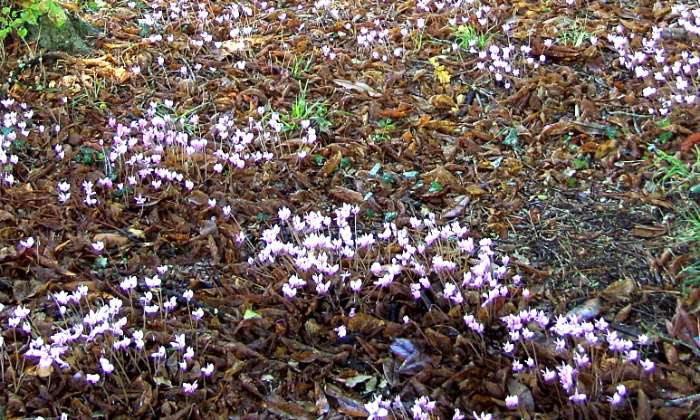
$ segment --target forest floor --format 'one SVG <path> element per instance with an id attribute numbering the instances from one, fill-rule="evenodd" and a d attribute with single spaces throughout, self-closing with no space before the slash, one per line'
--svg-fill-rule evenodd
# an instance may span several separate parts
<path id="1" fill-rule="evenodd" d="M 697 206 L 700 193 L 700 8 L 696 2 L 548 0 L 539 2 L 490 0 L 207 2 L 106 0 L 62 4 L 69 11 L 98 29 L 89 54 L 46 51 L 13 35 L 5 39 L 1 66 L 0 210 L 0 417 L 286 418 L 637 418 L 694 418 L 700 410 L 700 212 Z"/>

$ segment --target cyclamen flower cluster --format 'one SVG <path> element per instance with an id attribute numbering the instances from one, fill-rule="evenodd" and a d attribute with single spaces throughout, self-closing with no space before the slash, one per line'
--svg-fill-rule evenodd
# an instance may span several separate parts
<path id="1" fill-rule="evenodd" d="M 430 419 L 431 415 L 435 410 L 436 406 L 436 402 L 428 399 L 428 398 L 424 396 L 416 400 L 411 408 L 411 414 L 414 420 L 426 420 Z"/>
<path id="2" fill-rule="evenodd" d="M 17 181 L 13 173 L 14 166 L 19 163 L 19 156 L 13 153 L 12 147 L 13 143 L 26 141 L 31 132 L 33 126 L 32 119 L 34 113 L 26 103 L 17 103 L 14 99 L 8 98 L 2 98 L 0 102 L 1 115 L 0 120 L 0 187 L 5 186 L 12 186 Z M 37 129 L 39 133 L 44 133 L 44 127 L 40 125 Z"/>
<path id="3" fill-rule="evenodd" d="M 391 406 L 391 402 L 383 400 L 381 396 L 377 395 L 374 400 L 368 403 L 364 404 L 364 406 L 368 414 L 367 420 L 382 419 L 386 418 L 389 414 L 389 410 L 388 410 Z"/>
<path id="4" fill-rule="evenodd" d="M 166 356 L 166 346 L 155 346 L 150 350 L 147 345 L 148 323 L 144 318 L 142 328 L 130 327 L 123 299 L 102 295 L 102 306 L 88 299 L 89 288 L 81 284 L 74 292 L 60 291 L 51 294 L 50 298 L 55 304 L 60 321 L 54 322 L 51 335 L 45 338 L 32 328 L 29 309 L 23 306 L 15 307 L 7 321 L 7 326 L 29 337 L 23 354 L 25 358 L 35 360 L 39 369 L 49 375 L 54 366 L 65 371 L 73 369 L 88 383 L 93 384 L 115 373 L 116 361 L 145 354 L 158 366 Z M 175 333 L 169 346 L 179 354 L 178 365 L 181 372 L 188 372 L 196 355 L 193 345 L 189 345 L 185 333 Z M 81 348 L 82 354 L 94 352 L 88 348 L 97 349 L 101 355 L 97 358 L 98 370 L 82 375 L 81 371 L 85 370 L 86 366 L 71 365 L 68 361 L 75 348 Z M 158 291 L 160 297 L 161 276 L 166 275 L 167 267 L 157 267 L 158 275 L 143 278 L 145 288 Z M 144 316 L 149 312 L 145 308 L 153 306 L 156 313 L 161 312 L 161 306 L 156 302 L 152 305 L 153 295 L 149 289 L 137 300 L 144 305 Z M 121 280 L 120 287 L 131 296 L 139 282 L 134 275 Z M 214 373 L 214 365 L 209 363 L 197 372 L 188 373 L 188 377 L 196 379 L 199 374 L 206 379 Z M 177 299 L 172 297 L 162 304 L 165 314 L 172 313 L 177 305 Z M 197 380 L 192 383 L 182 383 L 184 393 L 192 393 L 197 387 Z M 198 321 L 203 318 L 204 312 L 199 308 L 191 312 L 189 316 Z M 194 295 L 190 290 L 182 296 L 189 305 Z M 16 341 L 11 347 L 20 352 L 21 341 Z M 140 324 L 137 318 L 135 324 Z"/>
<path id="5" fill-rule="evenodd" d="M 555 348 L 563 362 L 552 370 L 547 366 L 539 372 L 545 384 L 553 384 L 557 381 L 572 403 L 583 403 L 597 396 L 585 394 L 582 384 L 576 379 L 582 370 L 595 370 L 605 350 L 613 355 L 618 357 L 621 363 L 632 364 L 637 363 L 641 372 L 652 374 L 655 365 L 648 359 L 642 360 L 643 347 L 649 344 L 649 338 L 645 335 L 640 335 L 636 347 L 632 340 L 620 338 L 617 332 L 610 329 L 610 325 L 601 317 L 594 322 L 583 319 L 576 315 L 561 315 L 551 324 L 549 317 L 538 309 L 521 310 L 518 314 L 510 314 L 501 318 L 507 329 L 511 340 L 504 344 L 503 349 L 506 356 L 513 357 L 512 369 L 517 375 L 536 370 L 539 365 L 530 356 L 524 363 L 519 360 L 516 353 L 521 349 L 526 354 L 530 346 L 528 342 L 538 337 L 553 336 Z M 619 384 L 616 393 L 607 399 L 614 406 L 619 406 L 626 393 L 624 385 Z"/>
<path id="6" fill-rule="evenodd" d="M 189 66 L 190 60 L 183 60 L 180 72 L 181 77 L 194 77 L 205 67 L 196 61 L 199 54 L 221 53 L 223 51 L 240 51 L 248 47 L 247 37 L 251 35 L 256 28 L 248 23 L 253 19 L 257 9 L 271 14 L 275 9 L 272 4 L 265 2 L 259 3 L 255 9 L 245 4 L 233 3 L 220 8 L 215 12 L 203 3 L 197 3 L 186 0 L 176 4 L 168 1 L 157 0 L 146 2 L 143 16 L 138 20 L 140 27 L 147 28 L 150 33 L 144 38 L 147 42 L 153 44 L 170 44 L 184 41 L 171 34 L 166 35 L 165 28 L 185 24 L 192 25 L 195 29 L 195 35 L 185 40 L 192 46 L 194 66 Z M 138 66 L 132 66 L 132 73 L 138 74 L 149 69 L 142 69 Z M 164 60 L 161 56 L 157 61 L 159 66 L 164 67 Z M 245 66 L 245 61 L 239 61 L 236 65 L 240 68 Z M 209 66 L 208 70 L 215 72 L 215 68 Z M 228 34 L 228 38 L 225 36 L 219 37 L 220 34 Z"/>
<path id="7" fill-rule="evenodd" d="M 333 290 L 337 293 L 361 294 L 368 287 L 386 289 L 396 282 L 408 282 L 414 299 L 419 299 L 425 291 L 436 289 L 436 296 L 443 296 L 445 305 L 458 305 L 464 309 L 463 319 L 467 329 L 476 335 L 483 335 L 487 326 L 485 317 L 469 313 L 466 296 L 481 296 L 479 308 L 505 307 L 496 303 L 511 300 L 522 308 L 531 296 L 519 275 L 511 275 L 510 258 L 504 255 L 497 262 L 491 239 L 481 239 L 477 246 L 468 235 L 468 229 L 455 222 L 441 226 L 432 214 L 422 218 L 411 218 L 408 226 L 401 228 L 392 223 L 385 223 L 380 233 L 358 231 L 356 216 L 359 210 L 356 206 L 345 204 L 330 215 L 314 212 L 299 216 L 284 208 L 278 211 L 279 223 L 261 232 L 262 247 L 250 264 L 273 264 L 290 268 L 289 278 L 281 287 L 282 293 L 289 299 L 295 298 L 313 283 L 317 295 L 322 296 Z M 581 404 L 602 396 L 590 394 L 578 379 L 581 372 L 597 370 L 605 350 L 625 363 L 638 364 L 641 373 L 651 374 L 654 370 L 654 363 L 641 357 L 650 338 L 640 335 L 637 344 L 619 336 L 604 319 L 586 320 L 574 315 L 561 315 L 553 319 L 541 309 L 524 308 L 515 313 L 498 314 L 507 332 L 507 341 L 502 345 L 504 354 L 512 359 L 513 375 L 535 375 L 541 377 L 544 384 L 561 387 L 571 404 Z M 557 366 L 543 366 L 530 355 L 531 342 L 551 336 L 560 362 Z M 371 418 L 380 418 L 384 412 L 379 398 L 367 406 Z M 414 405 L 411 414 L 420 418 L 430 411 L 426 403 Z M 620 387 L 614 395 L 606 398 L 616 407 L 624 397 L 625 391 Z M 519 408 L 518 396 L 510 395 L 505 404 L 510 409 Z M 361 279 L 368 277 L 363 267 L 367 267 L 375 281 L 368 283 Z"/>
<path id="8" fill-rule="evenodd" d="M 210 162 L 209 169 L 215 173 L 221 173 L 227 168 L 242 169 L 251 163 L 270 161 L 274 155 L 265 147 L 279 142 L 275 129 L 280 129 L 273 118 L 265 127 L 262 122 L 249 118 L 248 127 L 238 128 L 229 115 L 220 115 L 206 136 L 196 136 L 200 132 L 199 117 L 194 113 L 185 120 L 171 115 L 174 104 L 169 100 L 162 104 L 151 102 L 146 113 L 147 117 L 122 124 L 111 118 L 109 125 L 114 131 L 108 156 L 109 167 L 117 169 L 117 175 L 124 181 L 114 184 L 121 193 L 133 190 L 141 190 L 134 197 L 138 205 L 144 205 L 147 199 L 142 193 L 173 187 L 191 191 L 195 185 L 190 173 L 183 173 L 176 169 L 168 167 L 171 162 L 192 160 L 203 156 L 205 161 Z M 84 180 L 85 204 L 96 205 L 94 184 Z M 105 178 L 97 182 L 105 191 L 114 187 L 111 178 Z M 67 199 L 65 184 L 60 184 L 59 200 Z M 273 132 L 266 128 L 272 126 Z"/>
<path id="9" fill-rule="evenodd" d="M 672 9 L 671 17 L 677 18 L 667 29 L 656 26 L 652 27 L 650 36 L 641 38 L 641 48 L 632 48 L 633 40 L 639 35 L 634 33 L 626 34 L 623 26 L 618 26 L 615 33 L 608 34 L 607 38 L 619 56 L 619 64 L 634 74 L 636 78 L 643 82 L 645 86 L 642 90 L 642 96 L 650 100 L 652 105 L 647 109 L 650 114 L 666 115 L 676 106 L 694 106 L 698 102 L 700 74 L 700 54 L 693 50 L 686 50 L 670 58 L 664 45 L 671 41 L 664 40 L 663 32 L 673 30 L 681 27 L 690 32 L 700 33 L 700 8 L 691 9 L 685 5 L 674 5 Z"/>
<path id="10" fill-rule="evenodd" d="M 359 207 L 346 204 L 335 210 L 333 217 L 316 212 L 293 216 L 288 208 L 279 209 L 279 223 L 261 232 L 262 248 L 249 263 L 274 264 L 280 259 L 289 262 L 295 271 L 290 273 L 287 281 L 281 287 L 282 294 L 292 299 L 310 283 L 314 285 L 317 294 L 323 295 L 336 288 L 339 292 L 360 293 L 364 287 L 373 286 L 382 289 L 389 288 L 395 281 L 418 280 L 410 284 L 412 296 L 419 300 L 423 291 L 439 287 L 438 294 L 443 296 L 449 305 L 463 305 L 466 291 L 481 291 L 481 307 L 488 307 L 498 301 L 509 297 L 519 286 L 502 283 L 508 276 L 508 257 L 502 258 L 500 265 L 493 262 L 492 241 L 483 238 L 476 249 L 473 238 L 466 237 L 469 230 L 456 222 L 440 227 L 432 214 L 422 219 L 410 218 L 410 227 L 398 228 L 394 223 L 385 223 L 381 232 L 363 232 L 356 229 Z M 376 280 L 367 284 L 363 280 L 366 276 L 357 261 L 369 259 L 369 270 Z M 465 321 L 474 332 L 483 333 L 483 325 L 467 315 Z M 387 252 L 387 245 L 394 242 L 399 246 L 393 255 Z M 294 239 L 287 241 L 279 239 L 283 236 Z M 341 271 L 341 266 L 350 268 Z"/>

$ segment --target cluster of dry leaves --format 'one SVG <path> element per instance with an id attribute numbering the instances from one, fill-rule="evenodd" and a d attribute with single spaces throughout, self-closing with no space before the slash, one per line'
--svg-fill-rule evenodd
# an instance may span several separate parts
<path id="1" fill-rule="evenodd" d="M 680 291 L 681 271 L 689 262 L 688 249 L 675 249 L 669 237 L 681 198 L 650 186 L 658 179 L 650 144 L 689 160 L 700 129 L 698 107 L 675 107 L 663 125 L 661 116 L 646 113 L 651 101 L 639 94 L 643 85 L 624 68 L 605 36 L 620 26 L 641 38 L 655 25 L 668 28 L 672 9 L 663 2 L 513 2 L 494 0 L 475 3 L 492 6 L 489 43 L 529 45 L 539 67 L 520 62 L 524 73 L 508 88 L 493 79 L 493 72 L 476 70 L 474 54 L 453 51 L 450 8 L 423 10 L 415 2 L 329 2 L 282 2 L 271 13 L 263 2 L 244 3 L 254 13 L 240 21 L 254 31 L 232 41 L 226 26 L 214 20 L 231 6 L 221 2 L 183 4 L 196 18 L 156 26 L 164 41 L 148 40 L 156 31 L 139 20 L 159 2 L 107 2 L 96 12 L 79 9 L 79 15 L 103 31 L 90 58 L 57 53 L 23 72 L 5 94 L 35 109 L 33 120 L 61 130 L 31 135 L 19 149 L 14 185 L 0 187 L 0 302 L 8 308 L 22 303 L 43 316 L 37 326 L 53 322 L 47 295 L 86 284 L 94 297 L 115 292 L 122 277 L 150 273 L 156 266 L 169 265 L 174 275 L 163 288 L 174 297 L 190 287 L 209 316 L 199 333 L 207 343 L 207 358 L 219 367 L 218 377 L 189 397 L 134 371 L 125 394 L 98 387 L 88 390 L 57 370 L 49 380 L 26 371 L 21 389 L 9 393 L 9 378 L 0 379 L 0 404 L 10 416 L 115 415 L 130 411 L 137 416 L 179 418 L 252 414 L 288 418 L 367 416 L 364 405 L 380 383 L 407 402 L 424 395 L 439 402 L 435 418 L 451 417 L 453 410 L 506 413 L 503 402 L 511 387 L 510 364 L 494 343 L 492 351 L 476 353 L 460 332 L 440 327 L 454 321 L 437 305 L 408 326 L 400 322 L 406 302 L 389 299 L 360 303 L 361 313 L 350 319 L 316 296 L 290 302 L 270 285 L 270 275 L 247 266 L 257 247 L 238 244 L 241 230 L 253 238 L 286 206 L 299 214 L 349 203 L 361 206 L 363 226 L 370 228 L 391 220 L 400 225 L 426 209 L 469 225 L 476 237 L 498 237 L 498 248 L 510 255 L 534 292 L 533 305 L 561 314 L 576 309 L 603 316 L 633 338 L 645 331 L 656 338 L 650 355 L 659 367 L 652 383 L 629 377 L 630 404 L 617 411 L 602 402 L 574 408 L 535 386 L 527 415 L 664 418 L 698 415 L 700 290 Z M 297 153 L 302 135 L 298 130 L 284 131 L 273 160 L 219 175 L 206 168 L 179 167 L 184 174 L 199 178 L 194 190 L 167 188 L 151 192 L 146 205 L 136 205 L 131 197 L 101 196 L 98 206 L 84 206 L 79 185 L 106 175 L 100 156 L 115 135 L 108 119 L 124 122 L 143 117 L 151 102 L 174 101 L 178 115 L 196 108 L 202 128 L 211 126 L 219 114 L 229 113 L 244 127 L 260 106 L 288 115 L 301 95 L 325 106 L 317 141 L 303 160 Z M 361 27 L 375 28 L 374 18 L 388 31 L 387 44 L 404 49 L 396 57 L 388 47 L 377 59 L 355 42 Z M 697 34 L 674 32 L 663 38 L 669 58 L 698 46 Z M 28 52 L 24 43 L 8 40 L 2 80 Z M 407 369 L 390 346 L 403 338 L 422 355 Z M 599 42 L 573 45 L 560 37 L 575 21 Z M 66 205 L 56 202 L 56 183 L 65 180 L 77 187 Z M 194 45 L 204 31 L 223 41 L 217 49 Z M 342 317 L 354 339 L 342 343 L 332 331 Z M 207 204 L 212 199 L 231 206 L 231 219 Z M 33 237 L 40 246 L 27 251 L 17 247 L 20 239 Z M 101 240 L 107 252 L 98 257 L 90 246 Z M 511 33 L 500 30 L 505 21 L 518 21 Z M 53 147 L 63 145 L 66 157 L 57 160 Z M 13 335 L 2 318 L 5 341 Z M 416 18 L 426 19 L 424 28 L 416 29 Z M 406 37 L 400 33 L 401 25 L 412 28 Z M 105 395 L 120 395 L 116 405 Z"/>

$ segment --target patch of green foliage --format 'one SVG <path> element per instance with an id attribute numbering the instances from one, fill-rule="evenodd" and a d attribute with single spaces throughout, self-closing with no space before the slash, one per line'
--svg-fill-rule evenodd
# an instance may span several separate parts
<path id="1" fill-rule="evenodd" d="M 323 103 L 318 101 L 312 102 L 308 101 L 306 85 L 300 92 L 292 104 L 289 114 L 282 115 L 282 120 L 285 131 L 292 131 L 298 129 L 301 121 L 308 120 L 318 127 L 320 131 L 328 131 L 332 125 L 331 121 L 327 117 L 327 111 L 326 107 Z"/>
<path id="2" fill-rule="evenodd" d="M 391 118 L 384 118 L 377 121 L 376 125 L 377 127 L 371 137 L 371 140 L 375 142 L 380 142 L 385 141 L 390 139 L 390 134 L 395 131 L 397 127 L 394 122 Z"/>
<path id="3" fill-rule="evenodd" d="M 0 9 L 0 40 L 2 40 L 10 34 L 14 32 L 23 40 L 27 35 L 29 30 L 29 26 L 34 26 L 38 24 L 38 20 L 43 16 L 47 16 L 56 26 L 61 27 L 65 22 L 67 18 L 66 13 L 55 0 L 33 0 L 20 8 L 7 5 Z"/>
<path id="4" fill-rule="evenodd" d="M 700 150 L 696 146 L 695 153 L 696 155 L 694 163 L 687 163 L 678 157 L 674 155 L 667 153 L 660 149 L 656 149 L 655 161 L 659 169 L 660 182 L 668 186 L 672 189 L 683 190 L 689 188 L 691 193 L 700 193 L 700 182 L 698 184 L 700 172 Z"/>
<path id="5" fill-rule="evenodd" d="M 313 57 L 298 56 L 294 56 L 291 63 L 290 70 L 291 74 L 293 78 L 298 80 L 302 78 L 304 74 L 310 71 L 313 65 Z"/>
<path id="6" fill-rule="evenodd" d="M 678 213 L 683 215 L 679 229 L 673 238 L 680 246 L 687 246 L 690 259 L 689 264 L 682 270 L 684 290 L 700 286 L 700 208 L 689 198 L 700 193 L 700 149 L 695 147 L 695 160 L 687 163 L 679 157 L 665 152 L 659 149 L 655 149 L 655 163 L 659 168 L 657 175 L 661 184 L 670 190 L 681 194 L 682 203 Z"/>
<path id="7" fill-rule="evenodd" d="M 479 49 L 483 49 L 485 48 L 490 37 L 487 33 L 479 33 L 473 25 L 460 25 L 453 29 L 453 32 L 459 46 L 464 49 L 468 49 L 471 47 L 475 47 Z"/>
<path id="8" fill-rule="evenodd" d="M 685 267 L 682 271 L 684 277 L 682 285 L 684 289 L 700 287 L 700 208 L 694 206 L 685 211 L 685 215 L 683 219 L 683 229 L 678 236 L 678 238 L 681 244 L 687 244 L 690 248 L 689 252 L 691 259 L 689 265 Z"/>
<path id="9" fill-rule="evenodd" d="M 557 36 L 561 44 L 577 48 L 581 47 L 585 41 L 590 41 L 592 35 L 579 20 L 571 21 L 567 28 L 560 31 Z"/>

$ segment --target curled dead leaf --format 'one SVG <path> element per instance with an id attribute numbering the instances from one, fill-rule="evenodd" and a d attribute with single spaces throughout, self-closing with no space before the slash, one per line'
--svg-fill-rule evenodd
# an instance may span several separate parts
<path id="1" fill-rule="evenodd" d="M 457 105 L 452 97 L 447 95 L 441 94 L 430 96 L 429 100 L 430 104 L 434 106 L 437 109 L 454 109 Z"/>
<path id="2" fill-rule="evenodd" d="M 613 302 L 621 300 L 629 300 L 630 296 L 636 288 L 635 282 L 630 278 L 625 278 L 612 283 L 601 293 L 603 297 Z"/>
<path id="3" fill-rule="evenodd" d="M 466 190 L 470 195 L 479 197 L 487 192 L 479 186 L 475 184 L 471 184 L 467 186 L 466 185 Z"/>
<path id="4" fill-rule="evenodd" d="M 341 413 L 353 417 L 367 417 L 369 413 L 366 410 L 363 403 L 347 394 L 340 388 L 332 384 L 326 384 L 324 387 L 325 394 L 335 400 L 337 404 L 337 410 Z"/>
<path id="5" fill-rule="evenodd" d="M 129 238 L 123 235 L 114 233 L 101 233 L 97 234 L 93 237 L 93 241 L 100 241 L 104 243 L 107 248 L 118 246 L 123 246 L 129 244 L 130 242 Z"/>
<path id="6" fill-rule="evenodd" d="M 330 194 L 342 202 L 346 203 L 350 203 L 359 204 L 363 202 L 364 198 L 362 194 L 356 191 L 344 187 L 335 187 L 330 190 Z"/>
<path id="7" fill-rule="evenodd" d="M 441 213 L 441 218 L 446 219 L 451 219 L 457 217 L 463 213 L 466 209 L 470 201 L 470 197 L 466 195 L 461 195 L 454 198 L 454 201 L 452 206 L 444 210 L 442 214 Z"/>
<path id="8" fill-rule="evenodd" d="M 207 204 L 209 198 L 208 195 L 201 191 L 197 190 L 195 191 L 194 191 L 188 196 L 187 201 L 190 205 L 191 204 L 198 206 L 202 206 Z"/>
<path id="9" fill-rule="evenodd" d="M 14 223 L 15 221 L 15 219 L 13 215 L 7 211 L 5 210 L 0 209 L 0 222 L 5 222 L 9 221 Z"/>
<path id="10" fill-rule="evenodd" d="M 696 133 L 694 133 L 688 136 L 685 141 L 681 144 L 680 149 L 683 153 L 685 153 L 689 152 L 698 144 L 700 144 L 700 132 Z"/>
<path id="11" fill-rule="evenodd" d="M 459 186 L 459 180 L 448 170 L 443 166 L 439 166 L 432 170 L 422 175 L 422 178 L 427 182 L 439 182 L 441 185 L 455 187 Z"/>
<path id="12" fill-rule="evenodd" d="M 331 158 L 326 161 L 320 171 L 319 170 L 320 174 L 324 176 L 328 176 L 332 174 L 339 166 L 341 162 L 342 158 L 342 154 L 339 150 L 338 152 L 334 154 Z"/>
<path id="13" fill-rule="evenodd" d="M 599 144 L 594 154 L 594 159 L 601 159 L 607 156 L 615 150 L 617 146 L 617 141 L 614 139 L 609 139 L 603 143 Z"/>
<path id="14" fill-rule="evenodd" d="M 629 232 L 634 236 L 645 238 L 650 238 L 659 237 L 665 235 L 667 231 L 666 227 L 662 226 L 653 226 L 637 225 Z"/>
<path id="15" fill-rule="evenodd" d="M 370 86 L 363 82 L 358 81 L 354 82 L 348 80 L 340 79 L 334 79 L 333 82 L 338 85 L 346 89 L 356 91 L 360 93 L 365 93 L 372 97 L 380 97 L 383 95 Z"/>

